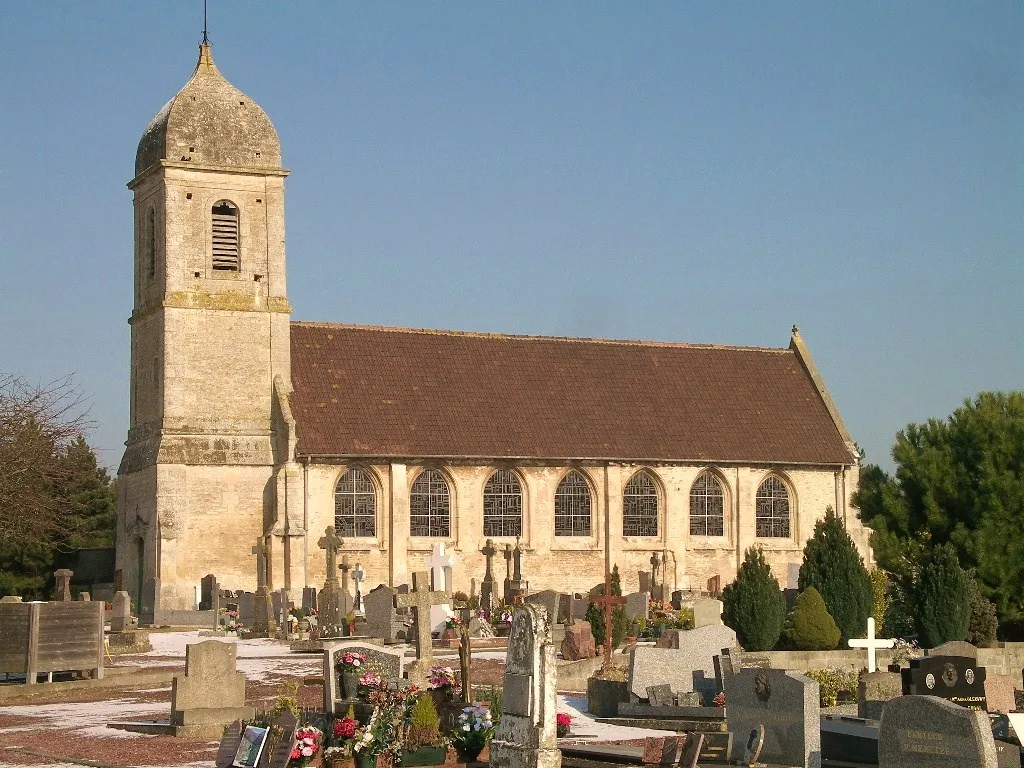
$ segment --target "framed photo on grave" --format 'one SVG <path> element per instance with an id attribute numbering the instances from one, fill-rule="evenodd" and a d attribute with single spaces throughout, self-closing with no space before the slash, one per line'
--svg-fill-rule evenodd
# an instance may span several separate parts
<path id="1" fill-rule="evenodd" d="M 270 729 L 253 726 L 247 726 L 243 732 L 231 765 L 232 768 L 256 768 L 259 762 L 266 744 Z"/>

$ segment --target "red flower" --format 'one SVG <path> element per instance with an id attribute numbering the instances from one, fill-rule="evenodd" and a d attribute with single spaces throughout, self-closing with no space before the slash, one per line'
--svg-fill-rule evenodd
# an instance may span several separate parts
<path id="1" fill-rule="evenodd" d="M 335 720 L 333 733 L 335 738 L 350 738 L 354 736 L 356 728 L 356 720 L 347 717 L 340 720 Z"/>
<path id="2" fill-rule="evenodd" d="M 569 727 L 571 724 L 571 718 L 569 714 L 565 713 L 556 713 L 556 725 L 560 726 Z"/>
<path id="3" fill-rule="evenodd" d="M 290 759 L 301 759 L 302 755 L 301 756 L 301 751 L 297 748 L 293 748 L 293 749 L 290 755 Z"/>

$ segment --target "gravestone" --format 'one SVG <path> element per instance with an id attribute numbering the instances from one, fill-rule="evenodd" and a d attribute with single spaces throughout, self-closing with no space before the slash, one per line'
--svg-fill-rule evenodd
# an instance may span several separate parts
<path id="1" fill-rule="evenodd" d="M 582 619 L 574 619 L 566 629 L 560 649 L 563 659 L 571 661 L 596 657 L 596 645 L 591 626 L 589 622 Z"/>
<path id="2" fill-rule="evenodd" d="M 624 608 L 627 618 L 631 620 L 643 619 L 647 619 L 649 615 L 649 606 L 651 596 L 649 592 L 644 591 L 636 593 L 626 595 Z"/>
<path id="3" fill-rule="evenodd" d="M 506 569 L 506 575 L 503 584 L 503 602 L 507 605 L 513 604 L 512 581 L 512 565 L 513 553 L 511 544 L 506 543 L 503 553 L 503 557 L 505 561 Z"/>
<path id="4" fill-rule="evenodd" d="M 867 650 L 868 656 L 868 663 L 867 667 L 868 673 L 874 673 L 877 668 L 876 655 L 878 650 L 883 649 L 890 649 L 894 647 L 895 643 L 894 639 L 875 638 L 875 621 L 873 617 L 867 617 L 867 634 L 866 638 L 857 638 L 848 640 L 849 647 L 854 648 L 863 648 Z"/>
<path id="5" fill-rule="evenodd" d="M 735 735 L 733 760 L 740 760 L 749 733 L 763 725 L 765 733 L 760 759 L 765 763 L 806 768 L 821 768 L 819 683 L 796 672 L 770 669 L 743 669 L 725 679 L 728 727 Z"/>
<path id="6" fill-rule="evenodd" d="M 634 696 L 642 698 L 648 685 L 663 682 L 670 683 L 677 693 L 697 691 L 709 702 L 721 689 L 714 659 L 725 648 L 730 648 L 737 645 L 735 631 L 724 625 L 712 625 L 690 630 L 670 630 L 664 633 L 655 648 L 643 647 L 635 649 L 630 666 L 631 681 L 629 685 L 630 691 Z M 632 674 L 637 674 L 637 683 L 633 682 Z"/>
<path id="7" fill-rule="evenodd" d="M 666 684 L 652 686 L 647 687 L 647 697 L 651 706 L 658 707 L 671 707 L 676 705 L 676 699 L 674 694 L 670 685 Z"/>
<path id="8" fill-rule="evenodd" d="M 984 667 L 979 667 L 974 660 L 968 657 L 952 656 L 930 656 L 911 660 L 909 669 L 901 670 L 903 695 L 936 696 L 969 709 L 986 711 L 985 683 L 986 671 Z"/>
<path id="9" fill-rule="evenodd" d="M 556 658 L 551 636 L 551 620 L 542 606 L 525 603 L 517 607 L 512 620 L 504 677 L 502 715 L 490 746 L 489 765 L 493 768 L 560 768 L 561 754 L 557 747 L 556 726 Z"/>
<path id="10" fill-rule="evenodd" d="M 478 616 L 474 616 L 469 620 L 468 631 L 471 638 L 489 638 L 494 637 L 494 631 L 490 622 Z"/>
<path id="11" fill-rule="evenodd" d="M 8 595 L 0 598 L 0 603 L 22 603 L 23 601 L 21 596 Z"/>
<path id="12" fill-rule="evenodd" d="M 329 632 L 336 632 L 341 625 L 343 617 L 341 589 L 337 577 L 337 554 L 344 540 L 336 535 L 334 526 L 328 526 L 325 530 L 325 535 L 318 540 L 318 547 L 325 552 L 326 575 L 323 589 L 319 593 L 317 597 L 320 624 Z"/>
<path id="13" fill-rule="evenodd" d="M 722 591 L 721 584 L 721 575 L 714 575 L 707 580 L 707 592 L 714 597 L 720 596 Z"/>
<path id="14" fill-rule="evenodd" d="M 931 649 L 925 649 L 923 654 L 927 657 L 936 656 L 956 656 L 969 658 L 976 661 L 978 657 L 978 648 L 969 642 L 963 641 L 950 641 Z"/>
<path id="15" fill-rule="evenodd" d="M 574 619 L 581 619 L 585 617 L 589 602 L 580 593 L 563 593 L 560 595 L 559 608 L 559 617 L 564 617 L 563 619 L 566 624 L 571 624 Z"/>
<path id="16" fill-rule="evenodd" d="M 304 587 L 302 595 L 302 608 L 307 611 L 318 611 L 317 602 L 317 591 L 315 587 Z"/>
<path id="17" fill-rule="evenodd" d="M 245 707 L 245 674 L 236 671 L 236 644 L 208 640 L 195 644 L 186 645 L 185 676 L 174 675 L 172 682 L 171 705 L 171 725 L 175 727 L 175 735 L 199 738 L 220 738 L 224 726 L 234 720 L 250 720 L 254 714 L 253 707 Z"/>
<path id="18" fill-rule="evenodd" d="M 417 572 L 413 574 L 414 590 L 410 593 L 396 595 L 395 600 L 396 607 L 409 607 L 414 611 L 415 629 L 416 661 L 408 667 L 407 675 L 410 682 L 424 688 L 433 661 L 430 616 L 430 610 L 433 605 L 444 603 L 450 600 L 450 594 L 442 591 L 431 591 L 428 586 L 430 581 L 428 572 Z"/>
<path id="19" fill-rule="evenodd" d="M 361 585 L 365 579 L 366 574 L 360 563 L 357 563 L 353 570 L 352 575 L 354 586 L 354 610 L 358 612 L 363 612 L 363 598 Z"/>
<path id="20" fill-rule="evenodd" d="M 113 633 L 122 633 L 132 630 L 132 625 L 130 609 L 130 597 L 127 591 L 119 591 L 115 593 L 112 605 L 112 612 L 110 622 L 110 631 Z"/>
<path id="21" fill-rule="evenodd" d="M 269 637 L 274 634 L 275 628 L 274 614 L 271 595 L 267 581 L 267 557 L 268 553 L 266 541 L 259 537 L 251 552 L 257 556 L 257 580 L 258 586 L 253 599 L 253 608 L 252 621 L 250 627 L 250 635 L 254 637 Z"/>
<path id="22" fill-rule="evenodd" d="M 525 600 L 531 603 L 544 606 L 550 619 L 552 624 L 556 624 L 558 620 L 561 593 L 553 590 L 546 590 L 526 596 Z"/>
<path id="23" fill-rule="evenodd" d="M 723 624 L 722 615 L 724 604 L 719 599 L 698 599 L 694 604 L 694 628 L 700 628 L 706 626 L 715 626 Z"/>
<path id="24" fill-rule="evenodd" d="M 933 696 L 904 696 L 891 700 L 885 707 L 880 723 L 878 752 L 879 768 L 997 768 L 997 753 L 988 718 L 983 712 L 969 710 Z"/>
<path id="25" fill-rule="evenodd" d="M 510 587 L 511 591 L 511 598 L 508 602 L 513 602 L 516 598 L 526 594 L 528 587 L 528 582 L 523 578 L 522 569 L 522 556 L 523 554 L 519 539 L 517 536 L 516 545 L 512 553 L 513 559 L 513 573 Z M 557 617 L 548 617 L 552 624 L 557 623 Z"/>
<path id="26" fill-rule="evenodd" d="M 677 757 L 679 746 L 679 737 L 675 736 L 663 737 L 646 737 L 641 760 L 644 766 L 675 766 L 677 762 Z"/>
<path id="27" fill-rule="evenodd" d="M 401 679 L 404 672 L 405 664 L 403 651 L 354 640 L 329 640 L 323 642 L 324 707 L 325 711 L 339 715 L 344 715 L 349 703 L 344 697 L 341 678 L 338 667 L 342 655 L 348 651 L 359 652 L 367 658 L 365 670 L 377 673 L 388 683 L 393 684 Z"/>
<path id="28" fill-rule="evenodd" d="M 680 755 L 679 768 L 697 768 L 698 764 L 698 759 L 701 753 L 705 738 L 704 734 L 697 732 L 689 732 L 685 734 L 685 741 Z"/>
<path id="29" fill-rule="evenodd" d="M 55 601 L 72 601 L 70 582 L 73 575 L 73 571 L 66 569 L 59 569 L 54 572 L 55 584 Z"/>
<path id="30" fill-rule="evenodd" d="M 492 540 L 488 538 L 481 552 L 485 557 L 485 573 L 481 584 L 480 599 L 479 605 L 481 610 L 486 612 L 488 616 L 495 606 L 495 580 L 493 574 L 493 558 L 497 551 Z"/>
<path id="31" fill-rule="evenodd" d="M 902 681 L 900 673 L 890 672 L 876 672 L 865 674 L 860 677 L 858 685 L 858 717 L 870 719 L 879 719 L 886 703 L 887 702 L 902 695 Z"/>
<path id="32" fill-rule="evenodd" d="M 207 574 L 206 576 L 202 577 L 200 585 L 200 593 L 199 610 L 211 610 L 212 600 L 217 588 L 217 581 L 215 575 L 211 574 Z"/>
<path id="33" fill-rule="evenodd" d="M 674 590 L 671 594 L 671 604 L 673 609 L 677 611 L 682 610 L 683 598 L 683 594 L 682 590 Z"/>
<path id="34" fill-rule="evenodd" d="M 244 627 L 251 627 L 253 623 L 255 612 L 255 594 L 251 592 L 246 592 L 239 590 L 235 592 L 234 600 L 236 601 L 238 614 L 238 622 Z"/>
<path id="35" fill-rule="evenodd" d="M 347 554 L 342 556 L 342 560 L 339 566 L 342 575 L 341 579 L 340 594 L 341 598 L 339 610 L 343 622 L 347 621 L 347 617 L 353 610 L 354 601 L 349 589 L 349 572 L 351 568 Z"/>
<path id="36" fill-rule="evenodd" d="M 639 571 L 638 574 L 639 592 L 652 592 L 653 584 L 651 573 L 647 571 Z"/>
<path id="37" fill-rule="evenodd" d="M 88 592 L 79 592 L 79 601 L 84 602 L 91 602 L 91 594 Z"/>
<path id="38" fill-rule="evenodd" d="M 986 700 L 986 710 L 990 713 L 1005 714 L 1016 710 L 1015 695 L 1015 679 L 1010 675 L 986 674 L 984 688 Z"/>
<path id="39" fill-rule="evenodd" d="M 382 638 L 390 642 L 398 639 L 398 615 L 395 606 L 395 597 L 399 592 L 386 584 L 381 584 L 368 592 L 364 599 L 364 611 L 367 623 L 367 630 L 370 636 Z"/>
<path id="40" fill-rule="evenodd" d="M 450 575 L 450 569 L 453 564 L 452 558 L 445 553 L 445 543 L 438 542 L 433 545 L 431 554 L 426 561 L 426 565 L 430 570 L 431 582 L 431 591 L 439 593 L 447 593 L 448 597 L 446 600 L 432 604 L 429 612 L 431 633 L 439 632 L 443 630 L 448 619 L 454 615 L 451 606 L 452 585 Z"/>

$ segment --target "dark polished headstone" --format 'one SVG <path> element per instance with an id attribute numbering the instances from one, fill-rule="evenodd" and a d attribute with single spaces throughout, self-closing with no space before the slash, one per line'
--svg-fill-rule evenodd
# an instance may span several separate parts
<path id="1" fill-rule="evenodd" d="M 987 711 L 985 688 L 986 669 L 977 665 L 976 659 L 958 656 L 929 656 L 911 660 L 909 669 L 901 670 L 903 695 L 915 695 L 936 696 L 969 709 Z"/>

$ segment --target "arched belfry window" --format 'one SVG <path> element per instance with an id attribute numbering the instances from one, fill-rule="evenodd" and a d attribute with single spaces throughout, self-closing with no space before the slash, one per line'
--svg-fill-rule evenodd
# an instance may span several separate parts
<path id="1" fill-rule="evenodd" d="M 155 277 L 156 269 L 156 233 L 155 208 L 149 207 L 147 214 L 144 235 L 144 243 L 148 274 L 150 278 Z"/>
<path id="2" fill-rule="evenodd" d="M 421 472 L 412 485 L 410 496 L 410 535 L 420 537 L 449 538 L 451 529 L 450 520 L 450 491 L 443 473 L 433 468 Z"/>
<path id="3" fill-rule="evenodd" d="M 368 473 L 360 469 L 349 469 L 339 480 L 335 489 L 335 527 L 337 534 L 343 537 L 375 537 L 376 501 L 376 488 Z"/>
<path id="4" fill-rule="evenodd" d="M 589 484 L 580 472 L 572 469 L 561 481 L 557 487 L 554 500 L 555 514 L 555 536 L 591 536 L 591 494 Z"/>
<path id="5" fill-rule="evenodd" d="M 623 536 L 658 536 L 659 500 L 656 484 L 650 474 L 642 471 L 634 475 L 627 483 L 623 491 Z"/>
<path id="6" fill-rule="evenodd" d="M 523 498 L 521 484 L 514 471 L 507 469 L 499 469 L 492 474 L 485 484 L 483 498 L 484 535 L 491 537 L 518 537 L 522 535 Z"/>
<path id="7" fill-rule="evenodd" d="M 704 471 L 691 486 L 689 515 L 691 536 L 724 536 L 724 514 L 725 504 L 724 491 L 721 481 L 713 472 Z"/>
<path id="8" fill-rule="evenodd" d="M 790 494 L 786 485 L 779 477 L 772 475 L 764 480 L 759 487 L 756 496 L 756 536 L 764 538 L 787 538 L 791 536 L 790 517 Z"/>
<path id="9" fill-rule="evenodd" d="M 212 269 L 219 271 L 239 271 L 239 209 L 230 202 L 222 200 L 213 205 L 211 213 L 212 227 Z"/>

